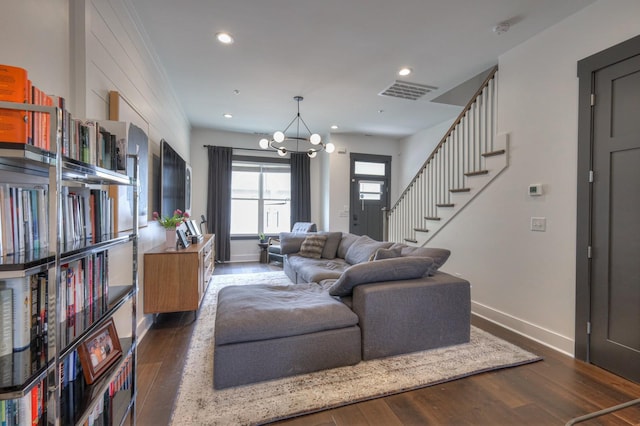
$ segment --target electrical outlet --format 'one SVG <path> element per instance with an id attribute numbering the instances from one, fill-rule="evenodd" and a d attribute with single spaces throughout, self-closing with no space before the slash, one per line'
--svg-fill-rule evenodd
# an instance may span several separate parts
<path id="1" fill-rule="evenodd" d="M 546 230 L 546 218 L 544 217 L 531 217 L 531 225 L 530 227 L 531 231 L 545 232 Z"/>

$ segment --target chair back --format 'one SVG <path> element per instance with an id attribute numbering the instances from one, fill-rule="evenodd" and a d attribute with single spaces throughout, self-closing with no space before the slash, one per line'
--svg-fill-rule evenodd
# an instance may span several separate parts
<path id="1" fill-rule="evenodd" d="M 317 227 L 315 223 L 311 222 L 297 222 L 293 225 L 291 233 L 296 233 L 317 232 Z"/>

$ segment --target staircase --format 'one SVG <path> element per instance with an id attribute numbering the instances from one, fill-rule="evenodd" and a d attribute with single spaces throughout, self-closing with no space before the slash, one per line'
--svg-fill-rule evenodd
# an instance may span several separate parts
<path id="1" fill-rule="evenodd" d="M 395 204 L 387 213 L 385 226 L 387 241 L 402 242 L 412 245 L 424 246 L 494 180 L 508 165 L 508 142 L 506 134 L 496 136 L 497 95 L 498 71 L 496 66 L 463 110 Z"/>

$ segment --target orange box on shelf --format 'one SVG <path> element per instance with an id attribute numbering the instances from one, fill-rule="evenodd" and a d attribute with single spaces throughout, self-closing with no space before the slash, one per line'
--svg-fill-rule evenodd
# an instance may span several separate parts
<path id="1" fill-rule="evenodd" d="M 29 99 L 29 87 L 27 75 L 27 71 L 22 68 L 5 65 L 0 65 L 0 101 L 14 102 L 19 103 L 28 103 Z M 28 143 L 29 127 L 29 116 L 27 111 L 0 109 L 0 142 L 7 142 Z"/>

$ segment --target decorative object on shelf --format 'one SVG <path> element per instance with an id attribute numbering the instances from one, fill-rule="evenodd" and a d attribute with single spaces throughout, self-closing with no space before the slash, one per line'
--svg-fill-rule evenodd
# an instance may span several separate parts
<path id="1" fill-rule="evenodd" d="M 174 229 L 189 219 L 190 216 L 188 212 L 184 212 L 179 209 L 175 209 L 172 216 L 167 216 L 161 217 L 157 212 L 153 212 L 153 220 L 157 221 L 160 225 L 166 229 Z"/>
<path id="2" fill-rule="evenodd" d="M 186 227 L 185 226 L 181 226 L 176 230 L 177 238 L 177 243 L 176 248 L 187 248 L 190 244 L 191 239 L 187 237 Z"/>
<path id="3" fill-rule="evenodd" d="M 202 234 L 206 234 L 208 233 L 207 222 L 206 217 L 203 215 L 201 215 L 201 221 L 199 225 L 200 231 Z M 202 226 L 204 225 L 204 230 L 203 230 Z"/>
<path id="4" fill-rule="evenodd" d="M 264 233 L 260 233 L 259 236 L 259 242 L 261 243 L 265 243 L 269 240 L 268 239 Z"/>
<path id="5" fill-rule="evenodd" d="M 165 245 L 170 248 L 176 247 L 175 246 L 177 241 L 177 237 L 176 228 L 167 228 L 166 230 Z"/>
<path id="6" fill-rule="evenodd" d="M 276 131 L 271 140 L 264 138 L 259 141 L 259 146 L 263 149 L 272 149 L 277 151 L 279 156 L 284 156 L 288 153 L 306 153 L 311 158 L 315 158 L 318 152 L 323 150 L 331 154 L 335 149 L 334 143 L 323 143 L 320 135 L 316 133 L 312 133 L 300 114 L 300 103 L 304 98 L 301 96 L 296 96 L 293 98 L 297 103 L 298 113 L 283 131 Z M 286 133 L 295 122 L 296 124 L 296 136 L 287 136 Z M 300 136 L 300 122 L 309 134 L 308 139 Z M 310 144 L 310 147 L 300 146 L 301 143 Z M 287 141 L 289 143 L 287 148 Z"/>
<path id="7" fill-rule="evenodd" d="M 86 338 L 78 347 L 78 351 L 85 379 L 88 384 L 92 384 L 122 355 L 122 351 L 113 320 L 112 318 Z"/>

